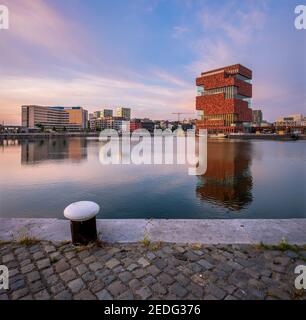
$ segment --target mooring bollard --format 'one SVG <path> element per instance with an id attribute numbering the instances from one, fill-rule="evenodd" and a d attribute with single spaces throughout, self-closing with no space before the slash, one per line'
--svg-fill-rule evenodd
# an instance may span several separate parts
<path id="1" fill-rule="evenodd" d="M 88 201 L 80 201 L 71 204 L 65 208 L 64 213 L 65 217 L 70 220 L 72 240 L 72 243 L 76 245 L 86 245 L 90 242 L 98 240 L 97 239 L 96 216 L 100 209 L 99 205 L 94 202 Z"/>

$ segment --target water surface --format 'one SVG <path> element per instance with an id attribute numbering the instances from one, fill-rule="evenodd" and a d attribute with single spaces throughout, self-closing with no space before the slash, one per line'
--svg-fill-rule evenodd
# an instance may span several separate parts
<path id="1" fill-rule="evenodd" d="M 305 191 L 306 141 L 287 142 L 269 141 L 208 141 L 208 169 L 204 176 L 189 176 L 185 165 L 102 165 L 99 161 L 99 152 L 100 144 L 97 139 L 69 138 L 32 141 L 18 141 L 0 142 L 0 217 L 62 217 L 63 209 L 72 202 L 82 200 L 96 201 L 102 208 L 98 218 L 212 218 L 306 218 Z"/>

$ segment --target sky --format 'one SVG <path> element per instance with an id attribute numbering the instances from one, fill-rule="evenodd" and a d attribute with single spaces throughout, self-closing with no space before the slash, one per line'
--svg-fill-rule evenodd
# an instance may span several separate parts
<path id="1" fill-rule="evenodd" d="M 91 112 L 107 107 L 125 106 L 132 108 L 132 117 L 148 117 L 154 119 L 177 119 L 173 112 L 185 112 L 184 118 L 195 117 L 195 99 L 196 93 L 195 78 L 204 71 L 223 66 L 239 63 L 253 70 L 253 109 L 262 109 L 266 120 L 273 121 L 279 116 L 298 113 L 306 114 L 306 30 L 295 30 L 294 22 L 296 15 L 293 10 L 301 1 L 287 0 L 111 0 L 0 0 L 0 4 L 6 5 L 9 10 L 9 30 L 0 30 L 0 122 L 7 124 L 21 124 L 21 105 L 32 104 L 44 105 L 83 106 Z"/>

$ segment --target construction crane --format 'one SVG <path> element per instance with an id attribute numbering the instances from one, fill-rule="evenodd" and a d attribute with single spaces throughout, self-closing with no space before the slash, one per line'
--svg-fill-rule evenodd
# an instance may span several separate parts
<path id="1" fill-rule="evenodd" d="M 176 114 L 178 117 L 178 123 L 180 123 L 180 116 L 184 114 L 194 114 L 192 113 L 187 113 L 179 112 L 175 112 L 177 113 L 173 113 L 171 114 Z"/>

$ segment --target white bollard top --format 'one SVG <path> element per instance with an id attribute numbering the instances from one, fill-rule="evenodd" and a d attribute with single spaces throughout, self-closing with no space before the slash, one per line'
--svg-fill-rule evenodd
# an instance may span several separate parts
<path id="1" fill-rule="evenodd" d="M 89 220 L 96 216 L 100 210 L 100 209 L 99 205 L 94 202 L 88 201 L 80 201 L 71 204 L 65 208 L 64 212 L 64 216 L 68 219 L 72 221 L 80 221 L 80 222 Z"/>

